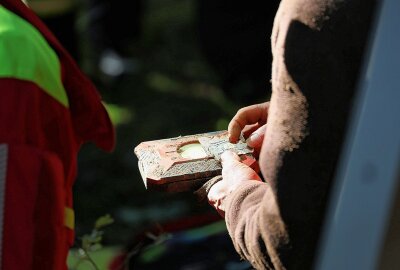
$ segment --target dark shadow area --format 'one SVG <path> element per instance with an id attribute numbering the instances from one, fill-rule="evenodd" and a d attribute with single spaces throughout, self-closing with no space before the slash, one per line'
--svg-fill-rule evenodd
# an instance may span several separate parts
<path id="1" fill-rule="evenodd" d="M 85 145 L 79 155 L 78 177 L 74 189 L 74 202 L 76 214 L 76 235 L 78 244 L 81 236 L 90 232 L 96 219 L 105 214 L 110 214 L 116 221 L 107 228 L 103 241 L 105 245 L 134 247 L 137 237 L 151 228 L 201 216 L 215 217 L 215 211 L 207 204 L 200 204 L 191 193 L 171 194 L 147 191 L 141 178 L 133 150 L 140 142 L 226 129 L 229 121 L 240 107 L 269 99 L 270 91 L 269 86 L 271 58 L 270 47 L 270 36 L 273 18 L 278 2 L 251 5 L 240 3 L 185 0 L 149 1 L 133 1 L 129 3 L 118 1 L 88 1 L 72 12 L 78 16 L 74 24 L 69 16 L 66 21 L 53 16 L 47 20 L 61 41 L 78 34 L 80 52 L 76 52 L 72 39 L 65 43 L 67 47 L 78 59 L 83 69 L 98 87 L 116 126 L 117 142 L 115 151 L 110 154 L 103 153 L 92 145 Z M 222 249 L 218 256 L 239 261 L 225 228 L 221 233 L 210 236 L 210 240 L 187 246 L 187 243 L 175 243 L 171 245 L 195 253 L 203 249 L 203 255 L 198 253 L 200 260 L 210 252 L 208 244 L 212 239 Z M 225 262 L 223 258 L 219 263 L 207 265 L 219 267 Z M 194 229 L 195 225 L 181 229 Z M 155 261 L 152 269 L 158 269 Z"/>

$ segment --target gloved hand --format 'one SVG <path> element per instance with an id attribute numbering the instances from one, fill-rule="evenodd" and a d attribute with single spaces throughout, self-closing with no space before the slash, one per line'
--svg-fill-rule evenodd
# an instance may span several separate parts
<path id="1" fill-rule="evenodd" d="M 221 156 L 222 168 L 222 180 L 213 185 L 210 189 L 208 195 L 208 200 L 211 205 L 215 208 L 223 218 L 225 214 L 225 200 L 227 196 L 235 190 L 245 181 L 254 180 L 258 181 L 262 181 L 256 172 L 245 164 L 241 163 L 240 158 L 237 154 L 231 151 L 225 151 Z"/>

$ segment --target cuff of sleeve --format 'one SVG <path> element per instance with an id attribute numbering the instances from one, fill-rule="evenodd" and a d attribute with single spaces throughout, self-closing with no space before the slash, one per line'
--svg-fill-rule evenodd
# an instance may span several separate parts
<path id="1" fill-rule="evenodd" d="M 226 197 L 226 204 L 225 213 L 227 220 L 236 220 L 238 215 L 241 211 L 257 204 L 261 201 L 265 192 L 269 189 L 269 185 L 263 182 L 252 180 L 243 182 L 237 189 L 231 193 Z"/>

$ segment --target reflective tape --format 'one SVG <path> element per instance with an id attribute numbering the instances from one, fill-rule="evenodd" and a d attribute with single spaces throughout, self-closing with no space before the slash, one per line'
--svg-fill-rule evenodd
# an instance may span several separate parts
<path id="1" fill-rule="evenodd" d="M 68 98 L 61 79 L 61 66 L 58 56 L 38 30 L 26 21 L 0 5 L 0 57 L 1 61 L 0 68 L 0 78 L 13 78 L 28 81 L 37 85 L 45 92 L 67 108 L 68 106 Z"/>
<path id="2" fill-rule="evenodd" d="M 8 153 L 8 145 L 6 144 L 0 144 L 0 269 L 2 269 L 2 258 L 3 236 L 4 216 L 5 198 L 6 178 L 7 165 Z"/>
<path id="3" fill-rule="evenodd" d="M 64 225 L 68 228 L 72 230 L 74 230 L 75 222 L 75 216 L 73 208 L 65 207 L 64 216 Z"/>

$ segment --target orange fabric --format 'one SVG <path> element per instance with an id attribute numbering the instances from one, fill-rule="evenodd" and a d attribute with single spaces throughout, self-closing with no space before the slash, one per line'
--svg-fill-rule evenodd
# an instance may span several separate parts
<path id="1" fill-rule="evenodd" d="M 66 269 L 66 257 L 71 242 L 67 241 L 68 229 L 64 226 L 63 213 L 65 202 L 65 193 L 63 185 L 64 179 L 61 160 L 53 153 L 41 150 L 37 148 L 24 145 L 8 145 L 8 153 L 5 204 L 3 231 L 3 248 L 2 269 Z"/>
<path id="2" fill-rule="evenodd" d="M 97 91 L 91 82 L 84 76 L 70 56 L 34 13 L 19 0 L 0 0 L 0 4 L 29 22 L 39 30 L 58 56 L 61 64 L 61 78 L 68 97 L 69 108 L 65 107 L 34 83 L 13 78 L 0 78 L 0 143 L 9 145 L 9 151 L 6 184 L 4 217 L 2 269 L 12 270 L 41 269 L 66 269 L 66 257 L 70 246 L 74 240 L 74 232 L 64 226 L 64 207 L 73 207 L 72 186 L 75 180 L 77 169 L 77 154 L 82 143 L 92 141 L 105 150 L 111 151 L 115 143 L 114 130 Z"/>
<path id="3" fill-rule="evenodd" d="M 85 75 L 80 70 L 74 60 L 40 19 L 20 0 L 0 0 L 0 4 L 32 24 L 44 37 L 57 54 L 61 63 L 62 75 L 62 82 L 67 93 L 70 104 L 70 115 L 77 140 L 81 143 L 87 141 L 93 141 L 99 147 L 107 151 L 111 151 L 115 145 L 115 134 L 111 122 L 105 109 L 101 102 L 101 98 L 95 87 Z"/>

